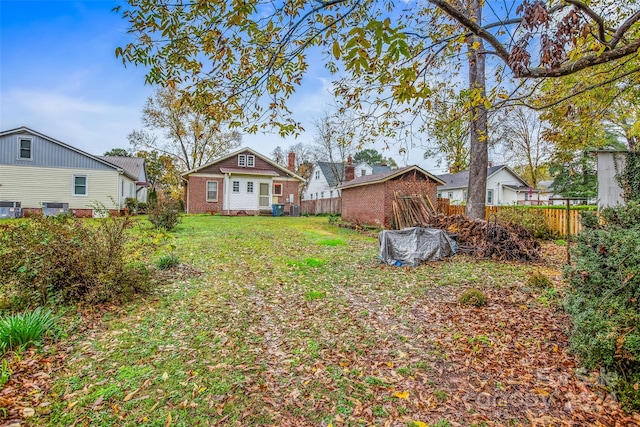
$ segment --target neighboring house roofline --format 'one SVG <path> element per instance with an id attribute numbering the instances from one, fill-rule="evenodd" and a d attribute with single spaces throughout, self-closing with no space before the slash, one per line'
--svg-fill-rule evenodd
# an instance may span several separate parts
<path id="1" fill-rule="evenodd" d="M 469 174 L 468 168 L 467 170 L 452 174 L 443 174 L 439 176 L 446 181 L 454 181 L 449 183 L 445 182 L 445 184 L 438 187 L 438 191 L 452 190 L 457 189 L 463 189 L 468 188 Z M 530 185 L 523 178 L 507 165 L 500 165 L 487 168 L 487 180 L 504 169 L 506 169 L 519 181 L 525 186 L 530 187 Z"/>
<path id="2" fill-rule="evenodd" d="M 140 177 L 140 172 L 144 170 L 146 178 L 146 163 L 144 158 L 138 157 L 110 156 L 95 156 L 110 163 L 120 168 L 122 168 L 129 177 L 133 177 L 136 181 L 136 183 L 140 182 L 140 185 L 148 185 L 148 183 L 142 181 L 138 181 Z"/>
<path id="3" fill-rule="evenodd" d="M 373 184 L 384 182 L 404 174 L 413 170 L 418 171 L 437 182 L 444 184 L 443 180 L 416 165 L 413 165 L 383 173 L 372 175 L 367 175 L 358 177 L 337 187 L 341 189 Z"/>
<path id="4" fill-rule="evenodd" d="M 242 148 L 231 153 L 227 155 L 215 159 L 207 164 L 198 167 L 185 172 L 180 175 L 183 180 L 189 175 L 193 174 L 212 165 L 220 162 L 240 154 L 244 152 L 248 152 L 253 155 L 268 163 L 272 166 L 293 177 L 303 182 L 306 180 L 295 173 L 284 167 L 274 162 L 268 158 L 261 154 L 249 148 Z M 247 174 L 251 174 L 250 172 L 246 172 Z M 250 168 L 247 169 L 251 170 Z"/>
<path id="5" fill-rule="evenodd" d="M 33 130 L 25 126 L 0 132 L 0 137 L 23 132 L 32 134 L 46 140 L 78 153 L 82 155 L 90 158 L 100 163 L 104 164 L 117 170 L 117 171 L 126 175 L 134 180 L 137 180 L 137 177 L 133 177 L 128 174 L 124 169 L 118 166 L 100 158 L 99 156 L 92 155 L 84 151 L 72 146 L 50 137 L 39 132 Z"/>

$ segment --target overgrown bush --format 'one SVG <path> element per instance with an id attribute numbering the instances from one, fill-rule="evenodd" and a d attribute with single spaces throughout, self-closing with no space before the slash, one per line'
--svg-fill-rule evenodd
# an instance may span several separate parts
<path id="1" fill-rule="evenodd" d="M 153 205 L 149 204 L 148 209 L 148 218 L 155 228 L 170 231 L 174 229 L 180 222 L 180 208 L 179 203 L 171 199 L 165 199 L 163 200 L 159 200 Z"/>
<path id="2" fill-rule="evenodd" d="M 565 270 L 571 286 L 566 299 L 566 307 L 573 320 L 573 328 L 570 335 L 573 349 L 587 368 L 602 368 L 616 374 L 617 379 L 612 386 L 625 406 L 640 408 L 640 314 L 640 205 L 636 202 L 629 202 L 628 206 L 606 209 L 601 212 L 604 219 L 603 225 L 591 222 L 595 227 L 587 228 L 577 236 L 577 246 L 574 251 L 575 264 Z"/>
<path id="3" fill-rule="evenodd" d="M 523 227 L 532 233 L 535 238 L 546 239 L 550 237 L 552 233 L 549 227 L 547 226 L 544 212 L 541 210 L 531 209 L 515 206 L 503 206 L 497 214 L 498 221 L 505 224 L 516 224 Z"/>
<path id="4" fill-rule="evenodd" d="M 39 342 L 45 334 L 53 329 L 55 325 L 55 320 L 53 315 L 49 309 L 43 309 L 39 307 L 34 310 L 0 317 L 0 357 L 7 351 L 19 349 Z"/>
<path id="5" fill-rule="evenodd" d="M 552 281 L 546 276 L 542 272 L 537 271 L 532 273 L 527 280 L 528 285 L 534 288 L 545 289 L 553 287 Z"/>
<path id="6" fill-rule="evenodd" d="M 106 218 L 94 221 L 89 221 L 60 216 L 56 217 L 37 217 L 24 221 L 0 224 L 0 282 L 13 291 L 17 297 L 14 301 L 20 301 L 26 304 L 34 302 L 42 304 L 53 298 L 54 302 L 64 303 L 81 300 L 90 302 L 119 301 L 130 298 L 134 293 L 146 291 L 151 287 L 151 273 L 142 262 L 151 247 L 137 244 L 131 230 L 133 223 L 130 218 Z"/>
<path id="7" fill-rule="evenodd" d="M 472 305 L 476 307 L 480 307 L 486 305 L 487 301 L 486 295 L 482 291 L 472 288 L 465 291 L 461 294 L 459 298 L 459 302 L 464 305 Z"/>
<path id="8" fill-rule="evenodd" d="M 138 206 L 138 200 L 135 198 L 126 198 L 125 201 L 125 206 L 129 214 L 132 214 L 137 212 Z"/>

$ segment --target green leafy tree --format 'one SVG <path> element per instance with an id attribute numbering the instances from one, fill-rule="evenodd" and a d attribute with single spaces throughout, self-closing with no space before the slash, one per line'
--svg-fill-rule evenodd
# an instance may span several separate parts
<path id="1" fill-rule="evenodd" d="M 160 154 L 154 150 L 152 151 L 137 151 L 136 156 L 145 159 L 147 174 L 147 179 L 152 188 L 160 189 L 163 193 L 168 195 L 173 199 L 181 199 L 183 190 L 180 184 L 180 173 L 176 165 L 176 161 L 174 157 L 166 154 Z"/>
<path id="2" fill-rule="evenodd" d="M 241 141 L 241 135 L 235 131 L 224 131 L 221 123 L 215 120 L 194 105 L 194 99 L 171 88 L 158 90 L 154 97 L 149 98 L 143 110 L 142 120 L 147 130 L 135 130 L 129 134 L 129 140 L 134 149 L 155 151 L 163 155 L 172 156 L 180 171 L 186 171 L 204 165 L 238 147 Z"/>
<path id="3" fill-rule="evenodd" d="M 428 123 L 429 138 L 426 145 L 425 158 L 436 158 L 436 163 L 439 167 L 444 163 L 450 173 L 457 173 L 468 169 L 470 160 L 469 141 L 469 127 L 468 112 L 465 107 L 465 91 L 452 98 L 436 98 L 433 105 L 432 116 Z"/>
<path id="4" fill-rule="evenodd" d="M 416 118 L 430 107 L 432 94 L 450 85 L 451 79 L 441 78 L 444 70 L 458 70 L 461 62 L 468 64 L 470 137 L 470 182 L 467 212 L 474 217 L 483 215 L 488 142 L 487 111 L 503 97 L 515 98 L 499 85 L 486 92 L 485 60 L 488 54 L 497 61 L 495 79 L 498 83 L 505 78 L 539 78 L 564 76 L 601 64 L 627 61 L 637 66 L 640 41 L 637 25 L 640 15 L 628 7 L 614 8 L 613 0 L 529 2 L 509 1 L 499 13 L 490 3 L 473 0 L 462 2 L 443 0 L 409 3 L 399 10 L 389 1 L 340 0 L 328 1 L 302 0 L 274 8 L 257 2 L 230 2 L 223 1 L 158 3 L 153 0 L 128 0 L 128 6 L 116 8 L 127 21 L 134 41 L 115 50 L 124 63 L 148 66 L 147 82 L 167 87 L 181 87 L 193 101 L 194 107 L 220 123 L 227 122 L 255 133 L 262 125 L 276 125 L 282 134 L 296 134 L 301 130 L 287 106 L 287 100 L 301 83 L 314 48 L 334 57 L 325 62 L 331 72 L 344 72 L 345 78 L 335 86 L 345 109 L 358 112 L 367 127 L 365 140 L 405 138 L 422 129 Z M 619 79 L 621 71 L 613 69 L 608 82 Z M 484 7 L 497 18 L 483 20 Z"/>
<path id="5" fill-rule="evenodd" d="M 353 160 L 354 164 L 364 162 L 371 166 L 384 164 L 392 168 L 397 168 L 398 166 L 395 160 L 391 157 L 386 158 L 380 153 L 374 149 L 364 149 L 357 152 L 353 155 Z"/>
<path id="6" fill-rule="evenodd" d="M 551 167 L 551 172 L 555 177 L 552 186 L 555 194 L 559 194 L 565 197 L 582 198 L 586 201 L 597 197 L 597 180 L 596 159 L 587 149 L 576 154 L 576 158 L 564 163 L 556 162 Z"/>
<path id="7" fill-rule="evenodd" d="M 132 157 L 132 155 L 128 150 L 121 148 L 114 148 L 104 153 L 104 156 L 123 157 Z"/>

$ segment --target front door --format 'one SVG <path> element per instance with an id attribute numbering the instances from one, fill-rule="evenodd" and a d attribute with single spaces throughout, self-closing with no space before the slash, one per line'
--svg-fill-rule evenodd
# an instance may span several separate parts
<path id="1" fill-rule="evenodd" d="M 268 183 L 260 183 L 259 186 L 259 208 L 262 209 L 266 209 L 270 208 L 270 195 L 269 197 L 270 184 Z"/>

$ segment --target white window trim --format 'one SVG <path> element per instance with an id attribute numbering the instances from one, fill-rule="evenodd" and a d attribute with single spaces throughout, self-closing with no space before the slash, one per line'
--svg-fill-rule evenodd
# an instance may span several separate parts
<path id="1" fill-rule="evenodd" d="M 255 156 L 253 155 L 246 155 L 246 166 L 249 167 L 255 167 Z"/>
<path id="2" fill-rule="evenodd" d="M 218 181 L 206 181 L 206 189 L 205 187 L 206 195 L 206 201 L 209 202 L 217 202 L 218 200 L 218 194 L 219 188 Z M 215 193 L 216 195 L 215 199 L 210 199 L 209 196 L 209 185 L 210 183 L 215 184 Z"/>
<path id="3" fill-rule="evenodd" d="M 493 205 L 494 194 L 493 189 L 488 189 L 487 192 L 487 202 L 486 200 L 487 205 Z M 489 194 L 491 194 L 491 197 L 489 197 Z"/>
<path id="4" fill-rule="evenodd" d="M 282 196 L 283 194 L 283 184 L 281 183 L 274 183 L 273 188 L 273 195 L 276 196 Z M 275 189 L 279 187 L 280 191 L 278 193 Z"/>
<path id="5" fill-rule="evenodd" d="M 26 161 L 32 161 L 33 159 L 33 138 L 29 137 L 20 137 L 20 135 L 17 139 L 17 160 Z M 27 140 L 30 142 L 30 146 L 29 151 L 30 156 L 29 158 L 25 158 L 21 157 L 21 143 L 23 140 Z"/>
<path id="6" fill-rule="evenodd" d="M 246 167 L 246 155 L 242 154 L 243 155 L 238 155 L 238 166 L 241 167 Z"/>
<path id="7" fill-rule="evenodd" d="M 237 194 L 241 193 L 240 192 L 240 181 L 236 180 L 232 181 L 232 193 Z M 237 185 L 237 191 L 236 188 L 236 183 Z"/>
<path id="8" fill-rule="evenodd" d="M 77 197 L 88 197 L 88 187 L 89 189 L 88 182 L 88 175 L 82 174 L 75 175 L 75 173 L 72 177 L 72 196 Z M 85 193 L 83 194 L 77 194 L 76 191 L 76 178 L 81 178 L 81 177 L 85 178 Z"/>

